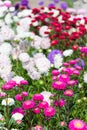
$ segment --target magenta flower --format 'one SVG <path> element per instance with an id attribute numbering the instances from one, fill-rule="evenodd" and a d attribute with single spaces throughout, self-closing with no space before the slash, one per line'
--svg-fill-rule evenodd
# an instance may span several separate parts
<path id="1" fill-rule="evenodd" d="M 39 103 L 38 106 L 39 108 L 44 109 L 48 107 L 49 106 L 48 102 L 44 101 L 43 101 Z"/>
<path id="2" fill-rule="evenodd" d="M 76 80 L 71 80 L 66 83 L 70 86 L 73 86 L 77 84 Z"/>
<path id="3" fill-rule="evenodd" d="M 31 100 L 27 100 L 25 101 L 24 101 L 22 105 L 23 109 L 28 110 L 34 108 L 35 104 L 35 102 Z"/>
<path id="4" fill-rule="evenodd" d="M 44 114 L 47 118 L 48 117 L 54 116 L 56 112 L 55 108 L 51 107 L 48 107 L 44 109 Z"/>
<path id="5" fill-rule="evenodd" d="M 16 86 L 16 81 L 11 80 L 6 83 L 6 84 L 13 85 L 11 86 Z"/>
<path id="6" fill-rule="evenodd" d="M 65 101 L 65 100 L 61 98 L 59 102 L 59 106 L 62 107 L 64 106 L 66 102 Z"/>
<path id="7" fill-rule="evenodd" d="M 12 111 L 12 115 L 16 113 L 22 113 L 20 114 L 24 115 L 24 110 L 20 107 L 21 108 L 16 108 Z"/>
<path id="8" fill-rule="evenodd" d="M 20 85 L 27 85 L 28 83 L 28 81 L 26 80 L 21 80 L 20 83 Z"/>
<path id="9" fill-rule="evenodd" d="M 42 94 L 34 94 L 33 99 L 34 100 L 40 101 L 41 99 L 41 102 L 44 98 Z"/>
<path id="10" fill-rule="evenodd" d="M 11 84 L 4 84 L 2 87 L 3 90 L 11 90 L 14 86 Z"/>
<path id="11" fill-rule="evenodd" d="M 73 90 L 65 90 L 64 93 L 65 96 L 71 96 L 69 97 L 73 96 L 74 93 Z"/>
<path id="12" fill-rule="evenodd" d="M 24 91 L 23 90 L 22 95 L 23 97 L 27 97 L 28 96 L 28 92 Z"/>
<path id="13" fill-rule="evenodd" d="M 69 122 L 69 127 L 68 125 L 69 129 L 70 130 L 87 130 L 87 124 L 83 121 L 79 119 L 74 119 Z"/>
<path id="14" fill-rule="evenodd" d="M 52 83 L 52 87 L 57 90 L 64 90 L 66 87 L 66 83 L 62 81 L 56 81 Z"/>
<path id="15" fill-rule="evenodd" d="M 42 126 L 38 125 L 33 128 L 36 130 L 43 130 Z"/>
<path id="16" fill-rule="evenodd" d="M 70 76 L 66 74 L 62 74 L 59 76 L 59 80 L 64 82 L 68 82 L 70 80 Z"/>
<path id="17" fill-rule="evenodd" d="M 22 95 L 21 94 L 17 94 L 15 97 L 15 100 L 22 101 L 23 99 Z"/>
<path id="18" fill-rule="evenodd" d="M 59 75 L 60 72 L 57 70 L 52 70 L 52 75 L 55 76 Z"/>
<path id="19" fill-rule="evenodd" d="M 41 108 L 38 107 L 34 108 L 33 112 L 36 114 L 39 114 L 40 113 L 40 109 Z"/>

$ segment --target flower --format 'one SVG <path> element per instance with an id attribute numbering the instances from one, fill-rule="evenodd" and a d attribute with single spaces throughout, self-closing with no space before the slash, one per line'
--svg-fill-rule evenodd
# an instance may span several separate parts
<path id="1" fill-rule="evenodd" d="M 33 128 L 36 130 L 43 130 L 42 126 L 38 125 L 37 125 Z"/>
<path id="2" fill-rule="evenodd" d="M 55 108 L 51 107 L 48 107 L 44 109 L 44 114 L 47 118 L 48 117 L 54 116 L 56 112 Z"/>
<path id="3" fill-rule="evenodd" d="M 55 55 L 54 60 L 54 64 L 55 68 L 59 69 L 62 65 L 63 63 L 63 58 L 61 54 L 57 54 L 59 55 Z"/>
<path id="4" fill-rule="evenodd" d="M 44 99 L 43 97 L 43 101 L 49 102 L 47 103 L 50 105 L 52 101 L 50 98 L 52 95 L 52 93 L 47 91 L 43 91 L 42 93 L 41 91 L 41 95 L 43 95 Z"/>
<path id="5" fill-rule="evenodd" d="M 16 113 L 20 113 L 20 114 L 24 115 L 24 111 L 20 106 L 19 108 L 15 108 L 12 112 L 12 115 Z"/>
<path id="6" fill-rule="evenodd" d="M 20 101 L 24 100 L 23 99 L 21 94 L 17 94 L 15 97 L 15 100 Z"/>
<path id="7" fill-rule="evenodd" d="M 48 54 L 48 58 L 52 64 L 53 62 L 54 64 L 54 59 L 55 55 L 60 54 L 61 54 L 61 51 L 56 49 L 54 50 L 53 50 Z"/>
<path id="8" fill-rule="evenodd" d="M 29 57 L 30 58 L 28 54 L 26 53 L 21 53 L 19 56 L 19 60 L 23 62 L 23 63 L 29 61 Z"/>
<path id="9" fill-rule="evenodd" d="M 7 99 L 3 99 L 1 103 L 2 105 L 7 106 L 11 106 L 15 104 L 15 102 L 13 98 L 5 98 Z"/>
<path id="10" fill-rule="evenodd" d="M 44 109 L 48 107 L 49 106 L 48 102 L 44 101 L 43 101 L 39 103 L 38 106 L 39 108 Z"/>
<path id="11" fill-rule="evenodd" d="M 32 100 L 27 100 L 23 102 L 22 106 L 24 110 L 28 110 L 34 108 L 35 104 L 36 103 Z"/>
<path id="12" fill-rule="evenodd" d="M 65 57 L 70 56 L 73 54 L 73 50 L 72 49 L 68 49 L 69 50 L 65 50 L 63 53 L 63 54 Z"/>
<path id="13" fill-rule="evenodd" d="M 33 100 L 38 101 L 42 101 L 44 98 L 42 94 L 34 94 L 33 96 Z"/>
<path id="14" fill-rule="evenodd" d="M 73 129 L 78 130 L 87 130 L 87 126 L 85 122 L 79 119 L 74 119 L 69 122 L 69 126 L 68 126 L 70 130 L 75 130 Z"/>
<path id="15" fill-rule="evenodd" d="M 66 82 L 67 83 L 70 79 L 69 75 L 65 74 L 60 74 L 58 79 L 61 81 Z"/>
<path id="16" fill-rule="evenodd" d="M 87 83 L 87 73 L 85 71 L 84 76 L 84 82 Z"/>
<path id="17" fill-rule="evenodd" d="M 65 96 L 71 96 L 69 97 L 73 96 L 74 93 L 73 90 L 65 90 L 64 93 Z"/>
<path id="18" fill-rule="evenodd" d="M 68 6 L 67 3 L 68 2 L 62 2 L 61 1 L 60 6 L 63 10 L 66 10 Z"/>
<path id="19" fill-rule="evenodd" d="M 59 101 L 59 106 L 62 107 L 64 106 L 66 102 L 65 101 L 65 100 L 61 98 Z"/>
<path id="20" fill-rule="evenodd" d="M 62 81 L 56 81 L 52 83 L 52 88 L 53 88 L 57 90 L 64 90 L 66 87 L 66 83 Z"/>
<path id="21" fill-rule="evenodd" d="M 39 114 L 40 113 L 40 109 L 41 108 L 37 107 L 33 109 L 33 111 L 35 114 Z"/>
<path id="22" fill-rule="evenodd" d="M 12 119 L 13 117 L 15 121 L 19 120 L 23 120 L 21 119 L 25 116 L 22 114 L 17 112 L 13 114 L 12 117 Z"/>

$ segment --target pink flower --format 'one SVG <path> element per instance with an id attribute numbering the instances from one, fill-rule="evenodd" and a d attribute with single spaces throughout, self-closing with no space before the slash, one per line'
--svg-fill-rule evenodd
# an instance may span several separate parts
<path id="1" fill-rule="evenodd" d="M 44 114 L 47 118 L 48 117 L 54 116 L 56 112 L 55 108 L 51 107 L 48 107 L 44 109 Z"/>
<path id="2" fill-rule="evenodd" d="M 65 96 L 71 96 L 69 97 L 73 96 L 74 93 L 73 90 L 65 90 L 64 93 Z"/>
<path id="3" fill-rule="evenodd" d="M 21 80 L 20 83 L 20 85 L 27 85 L 28 83 L 28 81 L 26 80 Z"/>
<path id="4" fill-rule="evenodd" d="M 60 124 L 63 128 L 66 124 L 66 122 L 65 121 L 61 121 Z"/>
<path id="5" fill-rule="evenodd" d="M 28 110 L 34 108 L 35 104 L 35 102 L 31 100 L 27 100 L 23 102 L 22 107 L 26 110 Z"/>
<path id="6" fill-rule="evenodd" d="M 54 103 L 55 106 L 59 106 L 59 104 L 58 100 L 55 100 Z"/>
<path id="7" fill-rule="evenodd" d="M 22 113 L 20 114 L 24 115 L 24 111 L 20 106 L 19 108 L 15 108 L 12 112 L 12 115 L 16 113 Z"/>
<path id="8" fill-rule="evenodd" d="M 42 126 L 38 125 L 33 128 L 36 130 L 43 130 Z"/>
<path id="9" fill-rule="evenodd" d="M 44 109 L 48 107 L 49 106 L 48 102 L 44 101 L 43 101 L 38 104 L 39 108 Z"/>
<path id="10" fill-rule="evenodd" d="M 40 113 L 40 109 L 41 108 L 38 107 L 34 108 L 33 112 L 36 114 L 39 114 Z"/>
<path id="11" fill-rule="evenodd" d="M 72 73 L 78 76 L 79 74 L 80 76 L 80 72 L 77 70 L 76 70 Z"/>
<path id="12" fill-rule="evenodd" d="M 44 98 L 42 94 L 34 94 L 33 99 L 34 100 L 40 101 L 41 99 L 41 102 Z"/>
<path id="13" fill-rule="evenodd" d="M 71 80 L 66 83 L 70 86 L 72 86 L 76 85 L 77 82 L 75 80 Z"/>
<path id="14" fill-rule="evenodd" d="M 24 100 L 23 99 L 22 95 L 18 94 L 15 96 L 16 101 L 17 100 L 20 101 Z"/>
<path id="15" fill-rule="evenodd" d="M 3 90 L 11 90 L 14 86 L 11 84 L 4 84 L 2 87 Z"/>
<path id="16" fill-rule="evenodd" d="M 11 86 L 16 86 L 16 82 L 12 80 L 9 81 L 5 84 L 13 85 Z"/>
<path id="17" fill-rule="evenodd" d="M 69 75 L 65 74 L 62 74 L 59 76 L 59 80 L 64 82 L 68 82 L 70 79 Z"/>
<path id="18" fill-rule="evenodd" d="M 52 83 L 52 87 L 57 90 L 64 90 L 66 87 L 66 83 L 62 81 L 56 81 Z"/>
<path id="19" fill-rule="evenodd" d="M 69 126 L 68 126 L 70 130 L 87 130 L 87 124 L 83 121 L 79 119 L 74 119 L 69 122 Z"/>
<path id="20" fill-rule="evenodd" d="M 57 70 L 52 70 L 52 75 L 57 76 L 60 72 Z"/>
<path id="21" fill-rule="evenodd" d="M 23 97 L 27 97 L 28 96 L 28 92 L 24 91 L 23 90 L 22 95 Z"/>
<path id="22" fill-rule="evenodd" d="M 66 67 L 70 65 L 69 63 L 65 62 L 64 61 L 63 66 L 67 66 Z"/>
<path id="23" fill-rule="evenodd" d="M 3 92 L 0 92 L 0 97 L 5 97 L 7 94 Z"/>
<path id="24" fill-rule="evenodd" d="M 65 100 L 61 98 L 59 102 L 59 106 L 62 107 L 64 106 L 66 102 L 65 101 Z"/>
<path id="25" fill-rule="evenodd" d="M 76 60 L 70 60 L 69 64 L 70 63 L 72 65 L 76 64 Z"/>

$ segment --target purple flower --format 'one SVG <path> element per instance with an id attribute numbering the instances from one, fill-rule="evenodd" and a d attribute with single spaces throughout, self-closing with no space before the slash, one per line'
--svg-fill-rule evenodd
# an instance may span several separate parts
<path id="1" fill-rule="evenodd" d="M 48 54 L 48 58 L 52 64 L 53 62 L 54 64 L 54 56 L 58 54 L 61 54 L 62 55 L 61 51 L 56 49 L 54 50 L 53 50 Z"/>
<path id="2" fill-rule="evenodd" d="M 20 4 L 20 3 L 16 3 L 14 6 L 16 11 L 17 9 L 18 11 Z"/>
<path id="3" fill-rule="evenodd" d="M 66 10 L 68 6 L 66 2 L 62 2 L 61 1 L 60 6 L 63 10 Z"/>
<path id="4" fill-rule="evenodd" d="M 55 7 L 55 4 L 54 3 L 50 3 L 49 2 L 48 7 Z"/>
<path id="5" fill-rule="evenodd" d="M 60 1 L 58 0 L 52 0 L 55 2 L 53 3 L 58 3 Z"/>
<path id="6" fill-rule="evenodd" d="M 76 61 L 75 68 L 76 66 L 80 66 L 80 67 L 84 68 L 85 64 L 84 60 L 80 58 L 77 58 Z"/>
<path id="7" fill-rule="evenodd" d="M 27 6 L 28 4 L 28 0 L 22 0 L 20 4 L 23 6 Z"/>
<path id="8" fill-rule="evenodd" d="M 44 3 L 44 1 L 42 0 L 38 2 L 38 5 L 42 6 Z"/>

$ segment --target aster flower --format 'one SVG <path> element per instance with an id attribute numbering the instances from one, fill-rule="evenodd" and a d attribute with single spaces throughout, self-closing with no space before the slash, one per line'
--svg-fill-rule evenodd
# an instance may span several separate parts
<path id="1" fill-rule="evenodd" d="M 63 54 L 65 57 L 70 56 L 73 54 L 73 50 L 72 49 L 68 49 L 69 50 L 65 50 L 63 53 Z"/>
<path id="2" fill-rule="evenodd" d="M 52 88 L 53 88 L 57 90 L 64 90 L 66 87 L 66 83 L 62 81 L 56 81 L 52 83 Z"/>
<path id="3" fill-rule="evenodd" d="M 74 95 L 74 94 L 73 90 L 65 90 L 64 93 L 65 96 L 69 96 L 70 97 Z"/>
<path id="4" fill-rule="evenodd" d="M 56 49 L 54 50 L 53 50 L 48 54 L 48 58 L 52 64 L 53 62 L 54 64 L 54 59 L 55 55 L 60 54 L 61 54 L 61 51 Z"/>
<path id="5" fill-rule="evenodd" d="M 28 110 L 34 108 L 35 104 L 36 103 L 32 100 L 27 100 L 23 102 L 22 106 L 24 110 Z"/>
<path id="6" fill-rule="evenodd" d="M 46 117 L 50 117 L 54 116 L 56 112 L 55 108 L 51 107 L 48 107 L 44 109 L 44 114 Z"/>
<path id="7" fill-rule="evenodd" d="M 15 121 L 22 120 L 22 118 L 25 116 L 22 114 L 17 112 L 17 113 L 12 114 L 12 117 Z"/>
<path id="8" fill-rule="evenodd" d="M 62 2 L 61 1 L 60 6 L 63 10 L 66 10 L 68 6 L 67 3 L 68 2 Z"/>
<path id="9" fill-rule="evenodd" d="M 87 126 L 85 122 L 79 119 L 74 119 L 70 121 L 69 124 L 69 129 L 71 130 L 75 130 L 73 129 L 78 130 L 86 130 L 87 128 Z"/>
<path id="10" fill-rule="evenodd" d="M 2 105 L 7 106 L 11 106 L 15 104 L 15 102 L 13 98 L 5 98 L 7 99 L 3 99 L 1 103 Z"/>

